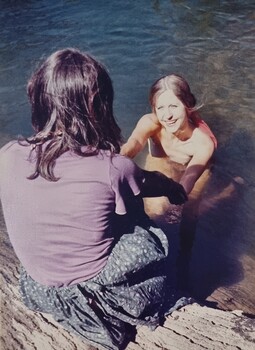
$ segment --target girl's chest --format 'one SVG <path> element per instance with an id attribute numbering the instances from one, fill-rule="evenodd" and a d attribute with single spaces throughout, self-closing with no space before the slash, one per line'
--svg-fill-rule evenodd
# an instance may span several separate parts
<path id="1" fill-rule="evenodd" d="M 188 163 L 190 161 L 194 154 L 194 143 L 191 137 L 189 140 L 182 141 L 177 138 L 173 135 L 170 135 L 163 131 L 162 131 L 156 135 L 152 140 L 153 147 L 156 149 L 159 148 L 164 152 L 166 156 L 168 156 L 171 160 L 184 165 Z"/>

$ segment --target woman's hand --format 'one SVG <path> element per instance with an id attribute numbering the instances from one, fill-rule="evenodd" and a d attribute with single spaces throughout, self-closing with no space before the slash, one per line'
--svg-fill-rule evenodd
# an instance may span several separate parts
<path id="1" fill-rule="evenodd" d="M 155 197 L 166 196 L 172 204 L 180 205 L 184 203 L 189 199 L 182 185 L 176 182 L 162 173 L 155 171 L 151 171 L 143 170 L 144 180 L 142 187 L 141 192 L 142 197 Z"/>

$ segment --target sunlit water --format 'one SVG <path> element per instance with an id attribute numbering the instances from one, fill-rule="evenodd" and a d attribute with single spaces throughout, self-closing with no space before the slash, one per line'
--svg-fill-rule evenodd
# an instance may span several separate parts
<path id="1" fill-rule="evenodd" d="M 90 53 L 106 65 L 112 78 L 115 90 L 115 114 L 125 137 L 129 135 L 141 115 L 149 111 L 148 90 L 153 81 L 162 75 L 174 72 L 183 75 L 189 82 L 199 102 L 204 104 L 201 113 L 216 135 L 219 142 L 213 176 L 205 198 L 193 251 L 190 274 L 190 285 L 196 296 L 206 298 L 220 288 L 227 288 L 225 306 L 236 307 L 231 302 L 231 297 L 247 310 L 255 313 L 255 232 L 254 228 L 255 188 L 255 124 L 254 120 L 255 56 L 255 1 L 159 1 L 120 1 L 44 0 L 10 1 L 0 1 L 1 38 L 0 47 L 0 145 L 18 134 L 29 135 L 31 131 L 29 122 L 30 114 L 25 91 L 26 83 L 39 60 L 58 49 L 66 47 L 77 47 Z M 145 152 L 136 160 L 141 166 L 144 162 Z"/>

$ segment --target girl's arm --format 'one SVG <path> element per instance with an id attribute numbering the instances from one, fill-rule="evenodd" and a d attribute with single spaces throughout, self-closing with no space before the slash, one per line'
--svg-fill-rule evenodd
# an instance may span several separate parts
<path id="1" fill-rule="evenodd" d="M 201 175 L 205 169 L 209 161 L 213 154 L 215 147 L 213 141 L 206 136 L 197 142 L 196 149 L 195 147 L 195 152 L 184 173 L 179 183 L 182 184 L 187 194 L 191 192 L 196 182 Z"/>
<path id="2" fill-rule="evenodd" d="M 139 120 L 134 130 L 128 140 L 121 148 L 120 154 L 126 156 L 130 158 L 134 158 L 144 147 L 150 136 L 151 136 L 155 133 L 160 130 L 160 125 L 155 122 L 152 114 L 146 114 Z"/>

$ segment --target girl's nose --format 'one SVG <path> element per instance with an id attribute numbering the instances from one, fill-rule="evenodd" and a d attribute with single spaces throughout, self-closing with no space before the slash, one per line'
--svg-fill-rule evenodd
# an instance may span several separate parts
<path id="1" fill-rule="evenodd" d="M 173 117 L 172 113 L 168 111 L 168 112 L 165 113 L 162 119 L 165 120 L 171 120 Z"/>

